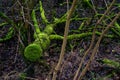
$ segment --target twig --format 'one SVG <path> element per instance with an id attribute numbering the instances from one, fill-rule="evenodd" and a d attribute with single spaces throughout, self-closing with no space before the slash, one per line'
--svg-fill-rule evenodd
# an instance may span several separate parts
<path id="1" fill-rule="evenodd" d="M 69 9 L 69 0 L 65 1 L 67 2 L 67 12 Z"/>
<path id="2" fill-rule="evenodd" d="M 8 80 L 9 77 L 13 77 L 19 74 L 18 73 L 17 71 L 12 71 L 8 73 L 4 76 L 4 80 Z"/>
<path id="3" fill-rule="evenodd" d="M 107 9 L 102 17 L 98 20 L 97 25 L 98 25 L 105 16 L 110 10 L 113 5 L 114 4 L 116 0 L 113 0 L 109 7 Z"/>
<path id="4" fill-rule="evenodd" d="M 108 4 L 107 4 L 106 0 L 104 0 L 104 2 L 106 6 L 106 8 L 108 8 Z"/>
<path id="5" fill-rule="evenodd" d="M 83 70 L 81 74 L 78 79 L 79 80 L 83 79 L 82 78 L 85 74 L 87 70 L 90 65 L 90 64 L 92 61 L 93 60 L 98 48 L 99 48 L 99 45 L 104 35 L 111 27 L 119 17 L 120 16 L 120 12 L 119 12 L 109 25 L 108 25 L 102 33 L 97 42 L 94 48 L 91 56 L 89 61 L 88 62 L 86 66 Z"/>
<path id="6" fill-rule="evenodd" d="M 93 9 L 96 14 L 98 13 L 95 7 L 94 2 L 95 1 L 91 0 L 92 6 L 93 4 Z"/>
<path id="7" fill-rule="evenodd" d="M 93 44 L 94 44 L 95 36 L 96 29 L 98 24 L 100 24 L 100 23 L 105 16 L 110 10 L 115 1 L 116 0 L 113 0 L 111 4 L 104 14 L 97 22 L 93 31 L 93 33 L 91 43 L 89 47 L 84 54 L 83 58 L 82 59 L 80 64 L 79 65 L 78 70 L 77 70 L 73 80 L 76 80 L 81 68 L 85 58 L 92 48 Z"/>
<path id="8" fill-rule="evenodd" d="M 70 19 L 75 9 L 76 4 L 77 0 L 73 0 L 72 6 L 70 10 L 67 15 L 66 25 L 65 26 L 64 37 L 61 50 L 60 56 L 57 66 L 56 65 L 55 69 L 53 73 L 53 77 L 52 80 L 56 80 L 58 70 L 60 69 L 61 64 L 64 57 L 64 54 L 66 53 L 64 53 L 67 41 L 68 30 L 69 30 Z"/>

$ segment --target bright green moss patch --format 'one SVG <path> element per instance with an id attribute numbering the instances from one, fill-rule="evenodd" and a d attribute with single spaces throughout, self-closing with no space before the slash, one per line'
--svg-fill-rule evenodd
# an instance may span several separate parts
<path id="1" fill-rule="evenodd" d="M 24 55 L 26 59 L 33 62 L 38 60 L 42 55 L 42 51 L 43 52 L 40 46 L 38 45 L 40 44 L 33 44 L 35 43 L 31 44 L 25 48 Z"/>

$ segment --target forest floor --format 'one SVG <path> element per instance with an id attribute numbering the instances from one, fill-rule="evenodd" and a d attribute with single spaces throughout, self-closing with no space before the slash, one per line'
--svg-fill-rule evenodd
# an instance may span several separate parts
<path id="1" fill-rule="evenodd" d="M 57 40 L 55 41 L 51 41 L 50 47 L 44 52 L 44 56 L 43 58 L 46 64 L 41 64 L 36 62 L 29 65 L 26 63 L 21 52 L 19 50 L 19 40 L 17 35 L 15 35 L 15 36 L 8 40 L 0 43 L 0 80 L 20 80 L 19 78 L 21 74 L 22 73 L 26 71 L 28 72 L 27 77 L 28 80 L 51 80 L 53 71 L 58 61 L 60 52 L 61 51 L 62 39 L 61 41 Z M 101 43 L 94 60 L 91 64 L 88 70 L 83 79 L 84 80 L 120 80 L 120 71 L 117 71 L 116 73 L 112 73 L 115 69 L 106 65 L 102 64 L 101 60 L 106 59 L 108 59 L 120 62 L 120 39 L 116 38 L 113 39 L 109 38 L 104 38 L 101 42 Z M 57 77 L 57 80 L 73 80 L 73 78 L 81 60 L 84 53 L 88 48 L 90 44 L 91 37 L 87 37 L 87 38 L 80 39 L 76 39 L 69 42 L 68 41 L 65 54 L 65 58 L 64 59 Z M 66 5 L 62 6 L 59 6 L 57 0 L 53 1 L 54 0 L 47 0 L 44 2 L 43 0 L 43 6 L 45 10 L 46 14 L 46 15 L 49 20 L 50 21 L 53 16 L 54 11 L 56 11 L 56 15 L 54 15 L 58 17 L 60 16 L 66 12 Z M 8 11 L 4 11 L 11 6 L 9 2 L 11 1 L 7 0 L 2 1 L 2 7 L 5 7 L 1 9 L 0 10 L 6 12 Z M 66 24 L 58 25 L 58 26 L 55 30 L 60 34 L 64 32 L 64 26 Z M 5 27 L 1 28 L 0 26 L 0 38 L 6 34 L 8 30 L 8 27 Z M 70 30 L 79 28 L 77 27 L 74 26 L 78 26 L 80 22 L 75 22 L 73 21 L 70 26 Z M 87 59 L 86 57 L 85 63 L 84 61 L 83 67 L 86 65 L 89 58 Z M 84 12 L 85 14 L 90 11 L 86 10 L 88 11 Z M 102 1 L 101 3 L 99 3 L 97 4 L 102 5 Z M 111 73 L 112 75 L 113 76 L 109 77 Z M 62 28 L 59 27 L 63 26 Z M 55 7 L 54 9 L 52 8 Z M 30 68 L 30 73 L 29 71 Z M 1 4 L 1 0 L 0 2 Z"/>

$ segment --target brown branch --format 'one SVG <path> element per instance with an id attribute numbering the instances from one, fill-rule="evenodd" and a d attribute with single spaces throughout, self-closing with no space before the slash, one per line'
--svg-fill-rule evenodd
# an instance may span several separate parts
<path id="1" fill-rule="evenodd" d="M 117 0 L 113 0 L 109 7 L 107 9 L 102 17 L 97 21 L 97 26 L 105 16 L 108 12 L 109 14 L 109 12 L 111 8 L 115 2 Z"/>
<path id="2" fill-rule="evenodd" d="M 84 54 L 83 58 L 82 59 L 80 64 L 79 65 L 78 70 L 77 70 L 73 80 L 76 80 L 81 68 L 85 58 L 92 48 L 93 44 L 94 44 L 95 36 L 95 32 L 98 24 L 100 24 L 100 23 L 105 16 L 110 10 L 115 1 L 116 0 L 113 0 L 111 4 L 105 12 L 103 16 L 98 20 L 93 31 L 93 33 L 91 43 L 89 47 Z"/>
<path id="3" fill-rule="evenodd" d="M 73 0 L 72 7 L 71 7 L 69 12 L 68 13 L 65 27 L 64 36 L 64 37 L 61 50 L 60 56 L 57 66 L 56 66 L 54 71 L 52 80 L 56 80 L 57 74 L 58 70 L 59 71 L 62 61 L 64 57 L 64 54 L 66 53 L 64 53 L 67 41 L 68 30 L 69 30 L 70 19 L 75 9 L 76 4 L 77 0 Z"/>
<path id="4" fill-rule="evenodd" d="M 92 52 L 92 54 L 89 61 L 88 62 L 86 66 L 83 70 L 81 74 L 78 79 L 79 80 L 83 79 L 82 78 L 85 74 L 88 69 L 88 67 L 89 67 L 91 63 L 94 58 L 95 54 L 97 54 L 97 50 L 99 47 L 99 45 L 102 39 L 105 34 L 111 27 L 112 25 L 113 27 L 114 22 L 119 18 L 120 14 L 120 12 L 119 12 L 109 25 L 108 25 L 102 33 L 97 42 Z"/>

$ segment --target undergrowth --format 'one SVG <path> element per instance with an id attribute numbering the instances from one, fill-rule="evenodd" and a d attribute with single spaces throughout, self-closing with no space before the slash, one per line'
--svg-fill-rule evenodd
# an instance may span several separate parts
<path id="1" fill-rule="evenodd" d="M 58 16 L 57 12 L 52 12 L 52 19 L 49 19 L 48 16 L 46 9 L 44 7 L 43 2 L 45 1 L 39 0 L 21 0 L 23 1 L 16 0 L 10 10 L 12 16 L 7 16 L 8 14 L 4 12 L 0 12 L 0 17 L 2 21 L 1 20 L 0 27 L 1 29 L 7 25 L 10 25 L 8 32 L 3 36 L 0 37 L 0 42 L 6 42 L 12 38 L 12 37 L 17 36 L 20 44 L 21 56 L 22 54 L 25 60 L 26 61 L 32 63 L 40 62 L 44 61 L 42 57 L 44 56 L 44 52 L 49 48 L 51 44 L 51 40 L 59 40 L 57 41 L 65 40 L 65 33 L 69 33 L 66 37 L 67 41 L 71 42 L 76 39 L 78 40 L 87 39 L 87 41 L 91 41 L 88 39 L 92 38 L 89 48 L 85 51 L 84 55 L 78 69 L 74 75 L 74 80 L 78 80 L 77 79 L 81 80 L 84 76 L 86 72 L 94 58 L 101 43 L 100 43 L 104 37 L 108 38 L 115 39 L 120 37 L 120 20 L 119 18 L 120 14 L 119 9 L 120 11 L 120 3 L 115 0 L 113 0 L 113 2 L 108 1 L 110 0 L 104 0 L 104 6 L 97 5 L 97 1 L 89 0 L 81 0 L 83 1 L 77 0 L 77 1 L 77 3 L 73 4 L 74 1 L 76 1 L 76 0 L 70 1 L 65 2 L 65 1 L 58 3 L 59 6 L 66 6 L 67 8 L 66 12 L 64 13 L 59 14 L 60 17 L 56 16 L 57 14 Z M 115 68 L 115 69 L 119 69 L 120 67 L 120 63 L 118 62 L 107 59 L 103 59 L 102 62 L 107 65 L 111 67 L 111 66 Z M 80 72 L 80 69 L 84 60 L 84 59 L 91 49 L 91 51 L 93 51 L 89 60 L 84 69 Z M 67 26 L 70 26 L 70 29 L 63 34 L 60 34 L 61 31 L 56 31 L 56 29 L 60 29 L 64 30 L 64 26 L 60 26 L 63 24 Z M 74 11 L 71 8 L 71 6 L 75 6 L 74 10 L 76 11 L 71 15 L 71 13 L 69 13 Z M 56 73 L 52 76 L 57 76 L 57 73 L 58 72 L 55 72 L 60 70 L 55 68 L 56 71 L 52 71 Z M 63 43 L 64 50 L 65 48 L 65 44 L 67 43 Z M 65 58 L 63 57 L 59 59 L 63 60 Z M 60 68 L 61 63 L 60 61 L 59 68 Z M 112 72 L 116 74 L 116 71 Z M 18 16 L 18 19 L 15 18 Z M 18 8 L 17 12 L 16 8 Z M 18 15 L 14 17 L 14 15 Z M 70 20 L 68 23 L 66 22 Z M 63 27 L 63 29 L 61 28 L 59 27 Z M 70 47 L 72 48 L 72 44 Z M 43 64 L 47 64 L 45 63 L 43 62 Z M 26 78 L 24 77 L 25 78 L 21 80 L 23 80 Z M 94 37 L 98 36 L 97 37 L 97 38 Z M 52 79 L 55 80 L 55 78 Z"/>

